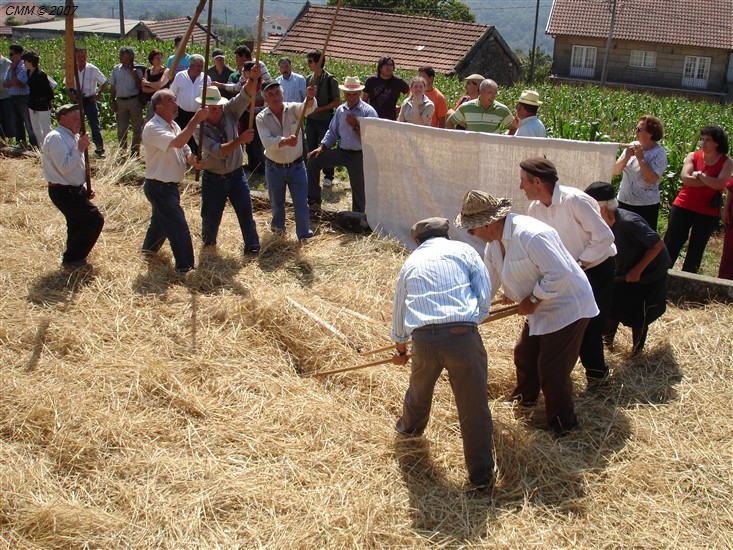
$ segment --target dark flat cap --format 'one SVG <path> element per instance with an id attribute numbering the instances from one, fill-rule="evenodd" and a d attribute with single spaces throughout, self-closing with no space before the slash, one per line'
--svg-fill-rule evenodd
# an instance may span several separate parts
<path id="1" fill-rule="evenodd" d="M 589 195 L 597 201 L 608 201 L 614 199 L 616 196 L 616 192 L 614 186 L 608 182 L 596 181 L 589 185 L 584 191 L 585 193 Z"/>
<path id="2" fill-rule="evenodd" d="M 533 157 L 520 162 L 520 167 L 526 172 L 545 181 L 553 183 L 557 182 L 558 178 L 556 167 L 551 161 L 541 157 Z"/>
<path id="3" fill-rule="evenodd" d="M 447 219 L 438 217 L 434 217 L 420 220 L 411 227 L 411 237 L 420 241 L 423 241 L 431 237 L 447 237 L 449 229 L 449 222 Z"/>
<path id="4" fill-rule="evenodd" d="M 65 104 L 59 107 L 56 111 L 56 115 L 57 119 L 75 110 L 79 109 L 79 104 L 68 103 L 70 104 Z"/>

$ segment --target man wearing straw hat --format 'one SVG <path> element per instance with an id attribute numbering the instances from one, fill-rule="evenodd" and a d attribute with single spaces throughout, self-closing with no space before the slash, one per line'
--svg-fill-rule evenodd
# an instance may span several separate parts
<path id="1" fill-rule="evenodd" d="M 257 254 L 261 248 L 253 215 L 251 196 L 248 182 L 243 169 L 243 154 L 242 145 L 251 142 L 254 137 L 254 129 L 245 130 L 240 136 L 238 129 L 239 119 L 251 100 L 250 94 L 256 93 L 256 82 L 260 72 L 259 67 L 253 67 L 252 71 L 254 76 L 235 98 L 228 100 L 222 97 L 217 87 L 211 86 L 206 89 L 206 97 L 207 117 L 204 126 L 203 140 L 200 144 L 200 130 L 193 134 L 200 147 L 204 168 L 202 176 L 201 195 L 202 237 L 205 246 L 215 246 L 220 223 L 227 199 L 229 199 L 237 216 L 244 243 L 244 254 Z M 201 98 L 195 100 L 200 104 Z"/>
<path id="2" fill-rule="evenodd" d="M 577 360 L 583 335 L 590 318 L 598 313 L 590 286 L 583 272 L 564 246 L 557 232 L 546 224 L 528 216 L 511 214 L 511 200 L 497 199 L 482 191 L 473 190 L 467 193 L 455 225 L 486 243 L 485 258 L 494 292 L 502 285 L 505 298 L 519 304 L 518 314 L 528 316 L 514 350 L 517 384 L 510 397 L 524 407 L 534 407 L 541 391 L 544 396 L 548 424 L 557 433 L 564 433 L 574 428 L 577 424 L 572 395 L 571 373 Z"/>
<path id="3" fill-rule="evenodd" d="M 419 437 L 427 426 L 434 387 L 442 370 L 447 369 L 456 403 L 469 482 L 477 488 L 492 488 L 494 479 L 492 419 L 487 396 L 487 356 L 477 325 L 489 316 L 491 286 L 487 271 L 478 254 L 470 245 L 448 239 L 449 221 L 443 218 L 430 218 L 417 222 L 411 229 L 411 235 L 419 247 L 410 255 L 401 269 L 395 290 L 392 335 L 396 347 L 393 363 L 403 365 L 408 359 L 406 345 L 411 336 L 413 342 L 411 375 L 403 406 L 403 412 L 394 429 L 403 435 Z"/>
<path id="4" fill-rule="evenodd" d="M 271 228 L 273 232 L 285 233 L 285 188 L 289 189 L 294 208 L 297 238 L 302 242 L 313 236 L 310 226 L 308 203 L 308 183 L 303 156 L 303 132 L 295 132 L 304 109 L 307 114 L 313 111 L 317 105 L 315 98 L 315 86 L 310 86 L 306 90 L 307 103 L 284 102 L 282 89 L 279 81 L 271 80 L 262 85 L 262 91 L 267 107 L 256 116 L 257 128 L 265 150 L 265 175 L 272 211 Z"/>
<path id="5" fill-rule="evenodd" d="M 508 134 L 523 137 L 546 137 L 546 132 L 544 124 L 537 118 L 538 107 L 543 103 L 539 99 L 539 94 L 534 90 L 524 90 L 516 104 L 514 117 L 512 121 Z"/>
<path id="6" fill-rule="evenodd" d="M 329 129 L 321 142 L 320 146 L 308 153 L 308 204 L 315 210 L 319 211 L 321 206 L 321 188 L 319 182 L 320 170 L 326 167 L 344 166 L 348 172 L 352 195 L 352 211 L 364 213 L 366 206 L 361 135 L 359 119 L 367 117 L 378 118 L 376 110 L 361 99 L 361 93 L 364 88 L 358 77 L 345 77 L 344 84 L 338 86 L 344 93 L 345 102 L 338 107 L 329 125 Z M 338 148 L 332 148 L 338 141 Z"/>
<path id="7" fill-rule="evenodd" d="M 89 134 L 79 135 L 81 124 L 81 115 L 78 104 L 65 104 L 55 112 L 60 126 L 48 133 L 44 140 L 42 162 L 50 199 L 66 218 L 67 224 L 67 244 L 62 259 L 62 267 L 69 269 L 79 269 L 87 266 L 86 258 L 95 244 L 102 230 L 104 219 L 101 213 L 90 201 L 94 194 L 88 195 L 85 183 L 86 178 L 84 152 L 90 145 Z"/>
<path id="8" fill-rule="evenodd" d="M 178 110 L 175 94 L 167 88 L 154 93 L 151 99 L 151 105 L 156 115 L 145 125 L 142 135 L 142 141 L 146 151 L 146 159 L 144 192 L 152 207 L 151 218 L 142 247 L 143 254 L 154 254 L 158 252 L 167 238 L 170 242 L 175 262 L 175 270 L 182 275 L 194 268 L 194 252 L 189 227 L 180 203 L 179 184 L 186 172 L 187 164 L 203 170 L 204 165 L 193 155 L 187 143 L 192 136 L 198 124 L 207 118 L 206 109 L 198 109 L 183 131 L 175 121 Z"/>
<path id="9" fill-rule="evenodd" d="M 605 362 L 602 336 L 607 320 L 612 298 L 616 251 L 613 232 L 602 219 L 599 206 L 595 200 L 578 189 L 557 184 L 558 178 L 557 170 L 552 162 L 544 158 L 528 158 L 520 163 L 520 187 L 531 202 L 527 214 L 546 223 L 556 230 L 567 250 L 584 271 L 590 283 L 599 314 L 588 323 L 580 350 L 580 358 L 585 370 L 589 387 L 602 385 L 608 378 L 610 370 Z"/>

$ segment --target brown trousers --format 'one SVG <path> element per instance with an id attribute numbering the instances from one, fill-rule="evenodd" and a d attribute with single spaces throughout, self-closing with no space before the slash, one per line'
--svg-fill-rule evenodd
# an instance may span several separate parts
<path id="1" fill-rule="evenodd" d="M 520 338 L 514 349 L 514 358 L 517 376 L 517 387 L 513 390 L 511 398 L 527 405 L 535 403 L 541 389 L 544 396 L 548 424 L 557 432 L 569 430 L 577 425 L 577 419 L 575 414 L 572 393 L 573 388 L 570 375 L 578 359 L 581 342 L 589 319 L 583 318 L 563 328 L 549 334 L 529 336 L 529 325 L 525 322 Z"/>

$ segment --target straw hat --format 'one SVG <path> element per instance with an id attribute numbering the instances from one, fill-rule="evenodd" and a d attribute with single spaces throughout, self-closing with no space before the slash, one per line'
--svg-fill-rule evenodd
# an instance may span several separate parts
<path id="1" fill-rule="evenodd" d="M 228 103 L 227 99 L 222 97 L 220 92 L 218 88 L 213 86 L 206 87 L 206 105 L 224 105 Z M 198 103 L 202 103 L 202 100 L 200 96 L 196 96 L 195 101 Z"/>
<path id="2" fill-rule="evenodd" d="M 362 85 L 358 77 L 354 76 L 352 77 L 346 76 L 343 85 L 339 85 L 339 89 L 343 91 L 350 92 L 362 91 L 366 86 Z"/>
<path id="3" fill-rule="evenodd" d="M 544 104 L 540 101 L 538 92 L 534 90 L 524 90 L 521 94 L 520 98 L 517 101 L 517 103 L 523 103 L 528 105 L 537 106 Z"/>
<path id="4" fill-rule="evenodd" d="M 454 222 L 455 226 L 466 230 L 490 224 L 505 218 L 511 209 L 511 201 L 507 198 L 495 198 L 487 193 L 479 190 L 471 190 L 464 197 L 461 213 L 457 216 Z"/>
<path id="5" fill-rule="evenodd" d="M 477 84 L 479 84 L 485 80 L 485 79 L 482 75 L 478 74 L 472 74 L 467 77 L 464 80 L 473 82 Z"/>
<path id="6" fill-rule="evenodd" d="M 447 219 L 439 217 L 432 217 L 416 222 L 411 229 L 411 237 L 420 241 L 423 241 L 430 237 L 447 237 L 449 229 L 449 222 Z"/>

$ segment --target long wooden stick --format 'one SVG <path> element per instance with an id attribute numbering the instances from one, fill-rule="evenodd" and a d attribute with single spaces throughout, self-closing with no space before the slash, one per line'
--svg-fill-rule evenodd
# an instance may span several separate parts
<path id="1" fill-rule="evenodd" d="M 515 314 L 518 310 L 518 304 L 514 304 L 491 312 L 489 317 L 480 324 L 484 324 L 504 318 Z M 361 352 L 362 357 L 363 356 L 371 355 L 394 349 L 394 343 L 390 344 L 390 345 L 371 350 Z"/>
<path id="2" fill-rule="evenodd" d="M 207 27 L 207 35 L 205 51 L 205 58 L 202 89 L 201 96 L 201 108 L 206 109 L 207 83 L 207 70 L 209 62 L 212 19 L 213 4 L 213 0 L 209 0 L 208 18 Z M 201 121 L 200 126 L 199 137 L 197 151 L 197 160 L 200 161 L 202 157 L 203 144 L 204 140 L 204 128 L 207 121 Z M 198 169 L 195 169 L 195 181 L 199 182 L 200 173 Z"/>
<path id="3" fill-rule="evenodd" d="M 339 373 L 356 370 L 378 365 L 389 363 L 392 361 L 392 357 L 389 358 L 375 361 L 364 364 L 325 371 L 313 373 L 306 375 L 309 377 L 319 377 Z"/>
<path id="4" fill-rule="evenodd" d="M 316 86 L 316 98 L 320 87 L 320 78 L 322 74 L 325 63 L 328 46 L 335 25 L 336 19 L 342 4 L 342 0 L 338 0 L 336 8 L 330 25 L 320 57 L 319 61 L 313 75 L 312 86 L 314 82 Z M 298 136 L 305 119 L 306 113 L 308 106 L 308 98 L 306 98 L 303 109 L 298 122 L 294 135 Z"/>
<path id="5" fill-rule="evenodd" d="M 288 296 L 288 302 L 330 331 L 346 344 L 359 352 L 361 351 L 361 347 L 356 344 L 339 330 L 328 323 L 323 319 L 300 304 Z"/>
<path id="6" fill-rule="evenodd" d="M 197 23 L 198 19 L 204 8 L 207 0 L 199 0 L 199 4 L 197 5 L 195 13 L 192 17 L 188 28 L 180 43 L 175 55 L 168 70 L 168 77 L 171 81 L 175 75 L 178 65 L 184 54 L 189 41 Z"/>
<path id="7" fill-rule="evenodd" d="M 260 60 L 262 36 L 262 31 L 264 12 L 264 0 L 260 0 L 260 5 L 258 25 L 257 43 L 255 61 L 255 66 L 259 66 Z M 255 117 L 256 95 L 256 86 L 255 91 L 252 95 L 250 106 L 250 113 L 248 125 L 248 129 L 253 129 Z"/>
<path id="8" fill-rule="evenodd" d="M 65 19 L 65 52 L 66 56 L 65 65 L 65 74 L 67 86 L 76 86 L 77 98 L 81 124 L 80 135 L 86 134 L 85 119 L 85 114 L 83 106 L 83 96 L 76 61 L 76 54 L 74 30 L 74 18 L 73 14 L 75 10 L 73 0 L 66 0 L 65 9 L 66 14 Z M 89 158 L 88 147 L 83 154 L 85 162 L 85 177 L 87 188 L 86 192 L 88 197 L 92 197 L 91 172 Z"/>

